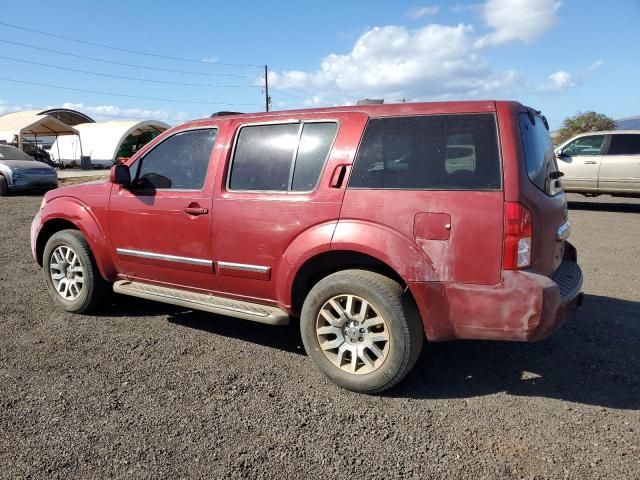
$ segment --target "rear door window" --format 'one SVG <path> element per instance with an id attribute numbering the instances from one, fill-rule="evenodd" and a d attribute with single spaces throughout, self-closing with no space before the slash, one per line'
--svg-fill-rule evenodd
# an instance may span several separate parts
<path id="1" fill-rule="evenodd" d="M 552 173 L 558 171 L 552 143 L 549 132 L 540 116 L 521 113 L 519 117 L 520 129 L 523 143 L 524 153 L 528 177 L 533 184 L 548 195 L 552 196 L 562 191 L 561 185 L 559 181 L 551 178 Z"/>
<path id="2" fill-rule="evenodd" d="M 491 190 L 501 188 L 501 169 L 495 116 L 491 114 L 456 114 L 407 117 L 374 118 L 370 120 L 366 128 L 349 182 L 349 188 L 429 190 Z"/>
<path id="3" fill-rule="evenodd" d="M 607 154 L 610 155 L 640 155 L 640 135 L 632 134 L 613 134 L 611 136 L 610 145 Z"/>
<path id="4" fill-rule="evenodd" d="M 232 191 L 287 192 L 308 192 L 314 190 L 332 146 L 338 127 L 337 122 L 297 122 L 297 123 L 262 125 L 250 125 L 242 127 L 238 135 L 227 187 Z"/>

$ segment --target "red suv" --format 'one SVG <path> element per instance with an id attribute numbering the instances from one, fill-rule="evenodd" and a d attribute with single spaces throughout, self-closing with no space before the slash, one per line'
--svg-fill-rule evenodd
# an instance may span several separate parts
<path id="1" fill-rule="evenodd" d="M 531 341 L 543 338 L 562 324 L 572 306 L 581 301 L 582 276 L 573 246 L 568 241 L 567 205 L 545 119 L 540 113 L 515 102 L 479 101 L 358 106 L 251 114 L 224 115 L 189 122 L 165 132 L 122 165 L 114 166 L 109 180 L 63 188 L 47 193 L 31 228 L 32 255 L 42 267 L 49 291 L 56 304 L 71 312 L 83 312 L 97 305 L 109 291 L 274 325 L 287 324 L 291 317 L 299 318 L 303 343 L 309 356 L 324 374 L 341 386 L 361 392 L 379 392 L 399 382 L 415 364 L 424 340 L 479 339 Z"/>

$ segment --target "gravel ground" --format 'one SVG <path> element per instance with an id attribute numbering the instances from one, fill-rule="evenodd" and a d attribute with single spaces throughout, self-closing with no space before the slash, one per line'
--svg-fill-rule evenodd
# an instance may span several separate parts
<path id="1" fill-rule="evenodd" d="M 56 310 L 45 292 L 43 280 L 29 253 L 29 224 L 42 198 L 36 196 L 0 198 L 0 478 L 257 478 L 507 478 L 584 478 L 640 479 L 640 200 L 572 197 L 573 240 L 586 276 L 584 307 L 555 336 L 536 344 L 461 342 L 428 345 L 413 372 L 403 383 L 383 396 L 365 396 L 344 391 L 325 381 L 304 354 L 296 327 L 273 327 L 188 311 L 134 299 L 118 298 L 112 307 L 94 316 L 76 316 Z"/>

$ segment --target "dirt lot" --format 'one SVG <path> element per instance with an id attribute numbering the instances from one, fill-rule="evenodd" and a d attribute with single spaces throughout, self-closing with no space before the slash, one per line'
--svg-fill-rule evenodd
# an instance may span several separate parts
<path id="1" fill-rule="evenodd" d="M 640 479 L 640 201 L 619 201 L 606 197 L 590 201 L 572 196 L 573 236 L 586 277 L 584 306 L 558 334 L 538 344 L 463 342 L 428 345 L 413 373 L 399 386 L 383 396 L 364 396 L 343 391 L 324 380 L 304 354 L 296 327 L 272 327 L 119 297 L 113 307 L 94 316 L 75 316 L 55 310 L 45 291 L 41 274 L 29 254 L 29 224 L 41 200 L 38 196 L 0 198 L 0 478 L 176 478 L 180 477 L 241 478 L 511 478 Z"/>

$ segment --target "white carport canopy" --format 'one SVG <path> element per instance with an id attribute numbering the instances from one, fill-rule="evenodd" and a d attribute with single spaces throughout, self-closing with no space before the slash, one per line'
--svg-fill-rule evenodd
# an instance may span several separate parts
<path id="1" fill-rule="evenodd" d="M 30 135 L 37 139 L 38 135 L 43 136 L 78 135 L 77 130 L 67 125 L 56 118 L 48 115 L 40 115 L 38 110 L 7 113 L 0 117 L 0 139 L 8 143 L 12 143 L 17 140 L 19 148 L 22 148 L 22 143 L 24 135 Z"/>
<path id="2" fill-rule="evenodd" d="M 169 124 L 156 120 L 148 120 L 144 121 L 134 120 L 114 120 L 110 121 L 78 124 L 74 128 L 78 131 L 82 149 L 82 155 L 89 156 L 93 165 L 111 166 L 116 159 L 116 155 L 122 144 L 129 135 L 138 135 L 144 132 L 156 131 L 162 132 L 170 128 Z M 65 164 L 80 161 L 80 153 L 78 140 L 74 137 L 59 137 L 50 150 L 54 153 L 59 152 L 58 162 Z"/>

